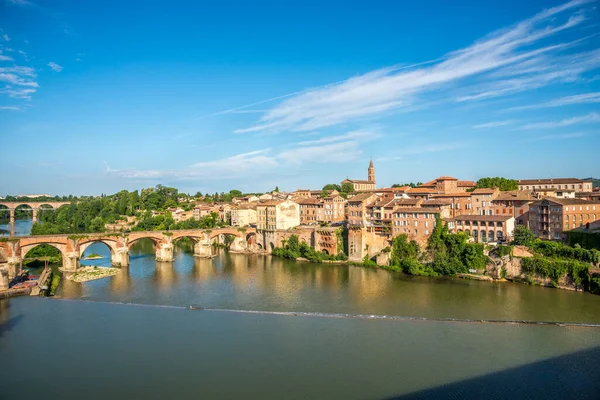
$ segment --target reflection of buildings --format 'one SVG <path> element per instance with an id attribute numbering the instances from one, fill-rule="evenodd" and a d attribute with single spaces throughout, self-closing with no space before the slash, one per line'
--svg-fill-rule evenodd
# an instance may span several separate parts
<path id="1" fill-rule="evenodd" d="M 131 278 L 130 271 L 129 267 L 123 267 L 118 273 L 110 278 L 110 288 L 113 293 L 124 294 L 130 291 L 133 287 L 133 282 Z"/>
<path id="2" fill-rule="evenodd" d="M 176 278 L 173 263 L 171 262 L 156 261 L 156 269 L 155 280 L 159 289 L 164 290 L 169 290 Z"/>

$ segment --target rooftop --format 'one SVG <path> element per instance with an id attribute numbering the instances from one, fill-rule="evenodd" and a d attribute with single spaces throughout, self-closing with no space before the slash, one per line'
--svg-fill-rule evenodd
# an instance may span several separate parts
<path id="1" fill-rule="evenodd" d="M 525 185 L 548 184 L 566 184 L 577 183 L 577 184 L 585 182 L 592 182 L 590 181 L 585 181 L 581 179 L 573 178 L 551 178 L 547 179 L 531 179 L 519 180 L 518 183 L 520 185 Z"/>
<path id="2" fill-rule="evenodd" d="M 481 194 L 493 194 L 497 192 L 499 190 L 496 188 L 478 188 L 471 192 L 471 193 L 476 195 Z"/>
<path id="3" fill-rule="evenodd" d="M 545 197 L 542 199 L 538 200 L 533 203 L 533 205 L 540 205 L 543 201 L 547 201 L 562 205 L 596 205 L 600 204 L 600 200 L 595 201 L 582 199 L 578 198 L 563 198 L 549 197 Z"/>
<path id="4" fill-rule="evenodd" d="M 364 193 L 358 194 L 347 200 L 350 202 L 361 202 L 368 199 L 373 196 L 377 196 L 374 193 L 370 192 L 366 192 Z"/>
<path id="5" fill-rule="evenodd" d="M 508 215 L 460 215 L 447 220 L 454 221 L 490 221 L 503 222 L 515 217 Z"/>

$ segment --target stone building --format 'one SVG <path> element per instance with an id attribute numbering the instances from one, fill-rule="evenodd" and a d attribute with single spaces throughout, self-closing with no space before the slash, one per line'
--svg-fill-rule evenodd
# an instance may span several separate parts
<path id="1" fill-rule="evenodd" d="M 555 189 L 558 191 L 574 190 L 576 192 L 592 192 L 592 181 L 587 181 L 575 178 L 552 178 L 550 179 L 535 179 L 519 180 L 518 182 L 519 190 L 532 190 L 537 192 L 542 191 L 545 189 Z"/>
<path id="2" fill-rule="evenodd" d="M 346 204 L 347 200 L 337 194 L 328 196 L 322 199 L 323 203 L 323 215 L 324 221 L 329 222 L 343 222 L 346 218 L 345 214 L 346 212 Z"/>
<path id="3" fill-rule="evenodd" d="M 486 215 L 494 215 L 494 208 L 493 201 L 500 193 L 499 188 L 479 188 L 471 192 L 471 202 L 473 214 Z"/>
<path id="4" fill-rule="evenodd" d="M 308 197 L 298 197 L 293 200 L 299 205 L 300 215 L 300 224 L 305 225 L 317 224 L 323 220 L 324 212 L 324 204 L 320 199 Z"/>
<path id="5" fill-rule="evenodd" d="M 363 193 L 356 195 L 349 199 L 347 205 L 347 221 L 350 226 L 357 226 L 362 227 L 366 226 L 369 219 L 367 213 L 367 207 L 374 202 L 379 198 L 376 194 L 372 193 Z"/>
<path id="6" fill-rule="evenodd" d="M 535 201 L 529 205 L 529 227 L 538 238 L 549 240 L 555 240 L 559 241 L 564 239 L 563 232 L 569 230 L 587 226 L 588 223 L 592 223 L 600 218 L 600 202 L 578 199 L 543 198 L 545 199 Z"/>
<path id="7" fill-rule="evenodd" d="M 494 215 L 512 215 L 515 219 L 515 223 L 518 225 L 522 225 L 529 226 L 529 205 L 534 201 L 538 199 L 531 190 L 516 190 L 514 191 L 509 191 L 501 192 L 492 202 L 494 209 Z"/>
<path id="8" fill-rule="evenodd" d="M 267 202 L 257 205 L 257 228 L 260 230 L 267 230 L 288 229 L 300 225 L 300 209 L 299 204 L 291 200 L 280 200 Z"/>
<path id="9" fill-rule="evenodd" d="M 425 245 L 436 224 L 438 216 L 442 218 L 445 216 L 444 212 L 441 208 L 431 207 L 396 207 L 392 214 L 392 236 L 396 236 L 400 234 L 406 234 L 409 240 L 416 240 L 421 246 Z"/>
<path id="10" fill-rule="evenodd" d="M 231 225 L 235 227 L 241 227 L 255 225 L 257 222 L 257 205 L 243 204 L 236 207 L 231 207 Z"/>
<path id="11" fill-rule="evenodd" d="M 514 217 L 507 215 L 460 215 L 447 220 L 449 232 L 455 233 L 462 232 L 473 238 L 474 242 L 508 242 L 512 236 L 514 231 L 515 221 Z"/>

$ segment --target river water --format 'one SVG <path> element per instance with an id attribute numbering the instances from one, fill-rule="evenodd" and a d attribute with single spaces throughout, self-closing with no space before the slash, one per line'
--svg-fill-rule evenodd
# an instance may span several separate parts
<path id="1" fill-rule="evenodd" d="M 175 263 L 156 263 L 150 241 L 141 241 L 132 248 L 129 267 L 121 269 L 116 276 L 80 284 L 66 281 L 59 292 L 60 299 L 22 298 L 0 301 L 0 360 L 6 372 L 0 373 L 0 398 L 57 397 L 237 398 L 474 398 L 597 399 L 600 388 L 597 372 L 600 365 L 600 327 L 590 327 L 399 319 L 371 319 L 369 315 L 482 320 L 524 320 L 600 324 L 600 296 L 518 284 L 415 277 L 369 268 L 301 263 L 265 256 L 246 256 L 220 251 L 215 259 L 196 259 L 188 246 L 176 247 Z M 98 260 L 82 260 L 83 265 L 110 265 L 109 249 L 100 243 L 90 246 L 85 254 L 98 253 L 105 257 Z M 311 315 L 280 314 L 276 312 L 307 312 Z M 340 319 L 339 314 L 362 315 Z"/>

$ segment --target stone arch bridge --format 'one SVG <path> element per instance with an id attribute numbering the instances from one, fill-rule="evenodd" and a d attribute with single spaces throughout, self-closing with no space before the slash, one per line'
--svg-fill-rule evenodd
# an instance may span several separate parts
<path id="1" fill-rule="evenodd" d="M 5 278 L 12 279 L 19 269 L 23 259 L 30 250 L 41 244 L 45 244 L 55 247 L 61 252 L 63 261 L 62 270 L 67 271 L 75 271 L 86 248 L 95 243 L 100 242 L 106 244 L 110 248 L 112 265 L 125 267 L 129 265 L 129 250 L 133 244 L 142 239 L 149 239 L 154 243 L 156 252 L 156 260 L 172 262 L 174 258 L 173 250 L 174 244 L 178 239 L 187 238 L 194 243 L 194 255 L 201 257 L 212 257 L 212 242 L 224 243 L 226 235 L 232 236 L 233 240 L 230 245 L 230 250 L 234 252 L 253 252 L 258 251 L 256 236 L 256 230 L 252 228 L 244 228 L 240 229 L 228 227 L 209 230 L 143 231 L 145 232 L 84 234 L 74 235 L 46 235 L 0 238 L 0 274 Z"/>
<path id="2" fill-rule="evenodd" d="M 14 235 L 15 211 L 18 207 L 22 206 L 26 206 L 32 209 L 32 215 L 33 223 L 37 223 L 38 213 L 41 210 L 56 210 L 62 206 L 72 204 L 69 202 L 47 201 L 36 202 L 34 201 L 0 201 L 0 211 L 4 208 L 9 210 L 11 236 Z"/>

